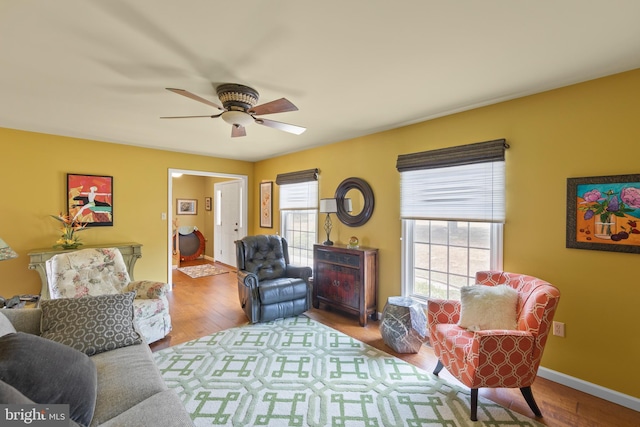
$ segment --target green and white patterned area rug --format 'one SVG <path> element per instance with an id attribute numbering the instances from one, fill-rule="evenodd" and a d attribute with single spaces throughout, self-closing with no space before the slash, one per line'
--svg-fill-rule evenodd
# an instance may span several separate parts
<path id="1" fill-rule="evenodd" d="M 157 352 L 154 356 L 166 383 L 178 393 L 197 426 L 227 425 L 232 426 L 381 426 L 542 426 L 537 422 L 484 399 L 479 398 L 478 423 L 469 421 L 469 393 L 401 360 L 303 316 L 266 323 L 237 327 Z"/>

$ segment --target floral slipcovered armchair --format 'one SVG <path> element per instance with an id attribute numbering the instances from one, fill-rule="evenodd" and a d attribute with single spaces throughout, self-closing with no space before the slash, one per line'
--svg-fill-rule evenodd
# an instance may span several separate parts
<path id="1" fill-rule="evenodd" d="M 453 376 L 471 389 L 471 420 L 477 421 L 477 407 L 478 389 L 482 387 L 499 388 L 519 388 L 528 404 L 536 416 L 541 417 L 541 413 L 533 397 L 531 386 L 535 379 L 560 295 L 557 288 L 540 279 L 527 275 L 497 271 L 481 271 L 476 274 L 476 286 L 490 286 L 507 285 L 517 291 L 515 329 L 471 330 L 460 327 L 461 302 L 454 300 L 429 300 L 427 309 L 430 338 L 435 353 L 438 358 L 438 364 L 434 371 L 436 376 L 444 366 Z"/>
<path id="2" fill-rule="evenodd" d="M 46 261 L 47 280 L 51 298 L 75 298 L 108 294 L 114 294 L 135 291 L 136 295 L 134 302 L 134 317 L 137 327 L 148 344 L 163 338 L 171 331 L 171 320 L 169 312 L 169 304 L 166 295 L 169 289 L 168 284 L 154 281 L 131 281 L 122 255 L 117 248 L 100 248 L 98 249 L 86 249 L 59 254 Z"/>

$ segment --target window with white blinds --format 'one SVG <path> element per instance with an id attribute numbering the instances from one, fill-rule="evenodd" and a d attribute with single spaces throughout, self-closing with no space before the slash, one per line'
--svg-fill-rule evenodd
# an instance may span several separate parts
<path id="1" fill-rule="evenodd" d="M 401 199 L 401 214 L 403 234 L 402 257 L 402 281 L 403 295 L 419 298 L 436 298 L 459 299 L 460 287 L 474 283 L 477 270 L 502 269 L 502 236 L 505 219 L 505 150 L 508 146 L 505 139 L 398 156 L 397 168 L 400 173 Z"/>
<path id="2" fill-rule="evenodd" d="M 290 262 L 295 265 L 313 267 L 313 245 L 317 242 L 318 206 L 318 172 L 316 168 L 304 171 L 300 171 L 278 175 L 276 182 L 279 186 L 279 204 L 281 223 L 281 234 L 287 240 L 289 251 Z"/>

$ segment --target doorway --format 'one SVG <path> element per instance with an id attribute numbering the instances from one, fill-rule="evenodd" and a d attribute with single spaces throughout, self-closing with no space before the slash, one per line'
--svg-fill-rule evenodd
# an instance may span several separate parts
<path id="1" fill-rule="evenodd" d="M 219 261 L 235 267 L 235 248 L 233 242 L 246 234 L 247 214 L 247 194 L 248 178 L 244 175 L 240 175 L 169 168 L 168 173 L 168 201 L 167 230 L 168 252 L 167 256 L 168 264 L 167 280 L 172 287 L 174 221 L 178 218 L 184 221 L 193 219 L 193 217 L 176 214 L 176 197 L 183 197 L 177 193 L 174 197 L 174 176 L 179 175 L 185 175 L 189 177 L 201 177 L 212 178 L 213 185 L 206 184 L 207 190 L 197 190 L 192 197 L 196 199 L 202 199 L 197 204 L 199 212 L 203 212 L 207 205 L 205 198 L 212 197 L 211 212 L 202 221 L 206 221 L 203 228 L 210 230 L 213 238 L 208 238 L 208 245 L 213 244 L 211 255 L 214 261 Z M 217 223 L 223 220 L 225 225 L 231 223 L 229 230 L 221 229 L 216 231 Z M 219 199 L 215 196 L 217 184 L 225 184 L 221 189 L 222 193 Z M 219 231 L 222 236 L 217 236 Z M 234 223 L 238 223 L 237 228 Z"/>
<path id="2" fill-rule="evenodd" d="M 214 236 L 214 260 L 230 266 L 236 266 L 235 247 L 235 241 L 246 235 L 245 224 L 241 217 L 242 207 L 241 197 L 243 193 L 240 180 L 233 180 L 214 184 L 214 205 L 223 209 L 216 209 L 215 215 Z"/>

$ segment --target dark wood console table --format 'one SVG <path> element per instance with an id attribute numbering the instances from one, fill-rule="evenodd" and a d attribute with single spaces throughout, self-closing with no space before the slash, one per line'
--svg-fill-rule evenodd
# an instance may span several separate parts
<path id="1" fill-rule="evenodd" d="M 76 249 L 67 250 L 52 248 L 35 249 L 30 251 L 28 255 L 30 259 L 29 269 L 35 270 L 39 273 L 41 281 L 41 290 L 40 299 L 50 299 L 45 263 L 56 254 L 71 252 L 83 249 L 100 248 L 115 248 L 119 249 L 123 256 L 126 267 L 131 279 L 134 280 L 134 267 L 138 258 L 141 258 L 141 250 L 142 244 L 131 242 L 129 243 L 116 243 L 96 245 L 84 245 Z"/>
<path id="2" fill-rule="evenodd" d="M 373 248 L 360 248 L 354 249 L 336 246 L 314 245 L 314 267 L 313 304 L 314 308 L 319 308 L 320 303 L 338 308 L 359 315 L 359 322 L 361 326 L 366 326 L 369 316 L 377 321 L 377 282 L 378 278 L 377 263 L 378 250 Z"/>

